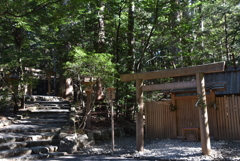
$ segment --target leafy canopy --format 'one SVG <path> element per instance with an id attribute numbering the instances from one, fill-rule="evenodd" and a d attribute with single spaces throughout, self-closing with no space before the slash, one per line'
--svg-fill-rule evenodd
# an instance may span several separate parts
<path id="1" fill-rule="evenodd" d="M 113 64 L 111 60 L 113 56 L 111 54 L 105 53 L 96 53 L 90 52 L 86 53 L 83 49 L 79 47 L 75 47 L 73 51 L 69 54 L 73 57 L 72 61 L 67 61 L 65 65 L 66 71 L 66 75 L 76 76 L 80 76 L 81 78 L 88 77 L 100 78 L 105 85 L 107 86 L 112 85 L 113 81 L 115 80 L 114 75 L 116 72 L 114 62 Z"/>

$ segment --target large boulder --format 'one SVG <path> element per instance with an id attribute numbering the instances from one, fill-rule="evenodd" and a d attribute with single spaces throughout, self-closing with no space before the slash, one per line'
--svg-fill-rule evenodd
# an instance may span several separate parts
<path id="1" fill-rule="evenodd" d="M 95 130 L 91 133 L 93 133 L 93 136 L 95 141 L 99 141 L 110 140 L 112 137 L 112 132 L 111 128 L 106 128 L 108 129 L 96 130 Z M 125 134 L 125 132 L 123 128 L 119 127 L 115 127 L 114 130 L 114 136 L 117 137 L 123 137 Z"/>
<path id="2" fill-rule="evenodd" d="M 70 154 L 71 154 L 76 151 L 77 151 L 77 149 L 79 145 L 78 141 L 77 136 L 76 134 L 71 134 L 61 133 L 59 136 L 60 142 L 59 147 L 59 151 L 62 152 L 66 152 Z"/>
<path id="3" fill-rule="evenodd" d="M 59 147 L 59 151 L 62 152 L 66 152 L 70 154 L 74 153 L 75 152 L 80 148 L 82 148 L 93 145 L 95 143 L 93 139 L 89 133 L 89 138 L 87 134 L 71 134 L 61 133 L 59 136 L 60 142 Z"/>

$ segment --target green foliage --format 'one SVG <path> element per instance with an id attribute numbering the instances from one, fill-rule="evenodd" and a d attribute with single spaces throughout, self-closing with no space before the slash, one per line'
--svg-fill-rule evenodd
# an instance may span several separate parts
<path id="1" fill-rule="evenodd" d="M 173 105 L 173 103 L 170 103 L 169 106 L 169 110 L 172 112 L 177 110 L 177 109 L 176 105 Z"/>
<path id="2" fill-rule="evenodd" d="M 78 47 L 77 47 L 71 52 L 71 56 L 73 56 L 73 60 L 71 61 L 66 62 L 66 64 L 65 68 L 67 69 L 66 74 L 69 74 L 78 75 L 83 78 L 87 77 L 94 78 L 100 78 L 105 85 L 108 86 L 112 86 L 114 82 L 115 77 L 114 76 L 116 73 L 115 67 L 114 63 L 111 62 L 112 56 L 112 55 L 105 53 L 87 53 L 82 49 Z"/>
<path id="3" fill-rule="evenodd" d="M 0 109 L 5 108 L 3 107 L 7 105 L 9 100 L 8 99 L 8 94 L 6 90 L 1 90 L 0 93 Z"/>
<path id="4" fill-rule="evenodd" d="M 130 106 L 131 101 L 135 101 L 135 86 L 133 82 L 126 83 L 118 82 L 119 74 L 128 73 L 135 73 L 184 67 L 222 61 L 226 61 L 229 66 L 239 65 L 234 62 L 233 55 L 237 61 L 239 59 L 240 39 L 240 30 L 239 26 L 240 12 L 239 2 L 235 0 L 223 1 L 195 1 L 155 0 L 128 1 L 116 0 L 112 1 L 108 0 L 103 1 L 95 0 L 70 0 L 66 1 L 58 0 L 41 0 L 35 1 L 31 0 L 11 1 L 3 0 L 0 10 L 0 68 L 4 68 L 9 72 L 20 68 L 29 67 L 39 68 L 45 70 L 51 70 L 56 69 L 57 73 L 61 77 L 63 73 L 76 78 L 80 75 L 82 77 L 97 77 L 102 79 L 105 84 L 113 83 L 116 88 L 120 104 Z M 31 83 L 28 73 L 20 73 L 21 80 L 21 84 Z M 171 80 L 146 80 L 145 84 L 169 82 Z M 129 42 L 129 37 L 133 38 Z"/>
<path id="5" fill-rule="evenodd" d="M 206 100 L 203 99 L 203 95 L 198 93 L 198 99 L 196 103 L 195 104 L 195 108 L 199 107 L 202 108 L 206 108 L 207 106 L 205 102 Z"/>

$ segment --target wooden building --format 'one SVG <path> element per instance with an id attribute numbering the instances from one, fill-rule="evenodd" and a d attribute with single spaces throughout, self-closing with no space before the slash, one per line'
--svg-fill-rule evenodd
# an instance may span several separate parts
<path id="1" fill-rule="evenodd" d="M 191 83 L 195 84 L 195 78 L 189 76 L 185 77 L 176 77 L 174 82 L 182 82 L 182 85 L 180 87 L 170 88 L 168 87 L 173 87 L 174 83 L 167 84 L 163 87 L 169 88 L 159 91 L 167 94 L 171 94 L 171 100 L 166 101 L 154 102 L 145 102 L 145 133 L 146 138 L 178 138 L 185 137 L 183 133 L 183 128 L 200 128 L 198 116 L 198 110 L 195 106 L 198 99 L 195 87 L 191 87 L 185 88 L 186 84 L 185 80 L 192 80 Z M 222 139 L 231 140 L 240 139 L 240 69 L 233 69 L 229 68 L 231 69 L 227 69 L 223 72 L 206 74 L 205 77 L 207 104 L 208 116 L 209 122 L 210 137 L 213 139 Z"/>
<path id="2" fill-rule="evenodd" d="M 211 153 L 210 135 L 209 128 L 210 120 L 208 115 L 207 98 L 206 90 L 207 84 L 205 84 L 205 74 L 212 73 L 223 72 L 225 68 L 225 62 L 219 62 L 205 65 L 174 69 L 142 73 L 126 74 L 120 75 L 121 81 L 125 82 L 130 81 L 136 81 L 136 101 L 138 110 L 136 114 L 136 149 L 139 151 L 144 151 L 144 125 L 143 116 L 145 111 L 145 122 L 146 120 L 145 129 L 145 133 L 147 137 L 158 137 L 162 135 L 162 138 L 168 137 L 169 138 L 177 138 L 179 132 L 178 128 L 183 128 L 178 126 L 178 116 L 176 111 L 181 111 L 186 115 L 192 116 L 192 114 L 188 112 L 190 109 L 180 109 L 173 111 L 170 115 L 171 109 L 169 111 L 170 105 L 178 107 L 180 105 L 177 101 L 176 95 L 173 91 L 177 89 L 186 88 L 195 88 L 198 95 L 199 96 L 195 96 L 195 100 L 188 98 L 183 103 L 189 103 L 190 106 L 192 102 L 198 102 L 194 104 L 197 108 L 194 125 L 196 125 L 195 129 L 199 129 L 200 133 L 200 137 L 202 149 L 202 153 L 206 155 L 212 154 Z M 144 91 L 163 90 L 168 90 L 171 89 L 172 98 L 171 99 L 171 103 L 165 103 L 162 107 L 155 104 L 151 106 L 146 103 L 145 108 L 144 107 L 143 95 Z M 144 86 L 144 80 L 148 80 L 155 79 L 170 77 L 181 77 L 183 76 L 195 76 L 195 81 L 180 82 L 176 82 L 165 84 L 160 84 L 154 85 Z M 210 98 L 215 100 L 214 90 L 218 90 L 217 89 L 215 81 L 211 86 L 213 86 L 210 90 Z M 155 135 L 150 136 L 153 132 Z M 190 127 L 182 127 L 186 129 Z M 164 132 L 164 135 L 160 134 Z M 168 132 L 172 131 L 172 133 Z"/>

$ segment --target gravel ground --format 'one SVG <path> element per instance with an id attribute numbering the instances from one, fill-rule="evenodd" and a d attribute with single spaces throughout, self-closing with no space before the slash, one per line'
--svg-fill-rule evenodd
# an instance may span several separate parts
<path id="1" fill-rule="evenodd" d="M 139 152 L 135 151 L 135 137 L 123 137 L 115 139 L 115 148 L 114 155 L 127 158 L 144 159 L 170 160 L 193 160 L 191 161 L 204 160 L 206 161 L 211 160 L 240 160 L 240 140 L 228 141 L 218 140 L 220 141 L 211 140 L 211 144 L 212 152 L 210 156 L 202 155 L 201 142 L 191 142 L 179 139 L 162 139 L 164 140 L 157 139 L 151 140 L 153 139 L 145 139 L 145 148 L 144 152 Z M 94 154 L 92 155 L 100 154 L 111 154 L 111 141 L 100 142 L 95 144 L 94 146 L 83 149 L 79 152 L 83 154 Z"/>

